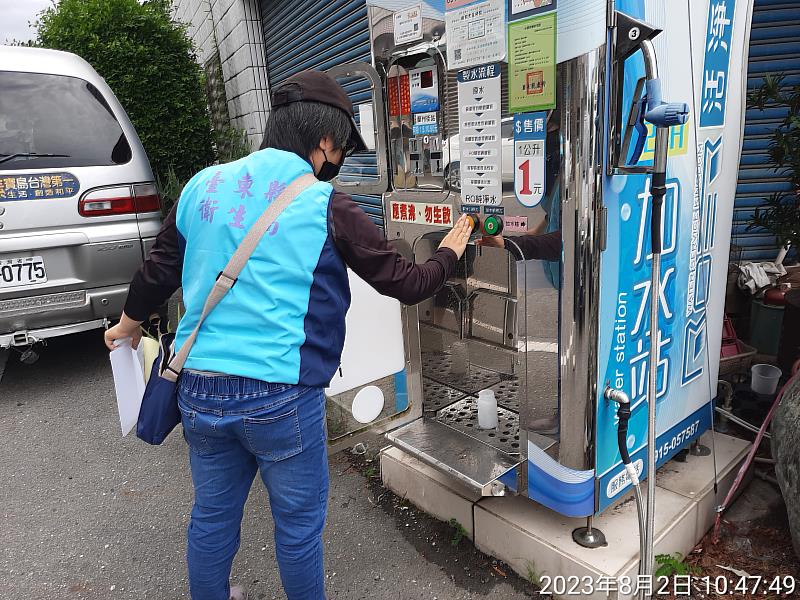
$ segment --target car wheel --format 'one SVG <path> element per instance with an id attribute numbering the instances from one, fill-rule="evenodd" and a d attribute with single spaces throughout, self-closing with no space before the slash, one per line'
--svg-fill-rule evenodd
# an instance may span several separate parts
<path id="1" fill-rule="evenodd" d="M 455 161 L 448 166 L 445 171 L 445 179 L 449 188 L 450 189 L 460 193 L 461 189 L 460 166 L 460 161 Z"/>

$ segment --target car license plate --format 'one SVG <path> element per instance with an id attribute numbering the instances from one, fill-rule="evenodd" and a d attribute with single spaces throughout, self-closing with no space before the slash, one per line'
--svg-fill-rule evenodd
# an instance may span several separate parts
<path id="1" fill-rule="evenodd" d="M 24 286 L 39 283 L 46 282 L 47 278 L 45 269 L 44 262 L 41 256 L 33 256 L 35 257 L 13 258 L 0 260 L 0 288 Z"/>

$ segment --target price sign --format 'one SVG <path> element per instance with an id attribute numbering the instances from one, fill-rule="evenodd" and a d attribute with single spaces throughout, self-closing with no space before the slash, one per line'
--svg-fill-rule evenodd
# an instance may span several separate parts
<path id="1" fill-rule="evenodd" d="M 546 112 L 518 113 L 514 118 L 514 149 L 515 169 L 514 184 L 516 197 L 520 203 L 527 207 L 536 207 L 542 200 L 545 193 L 545 150 L 546 128 Z"/>

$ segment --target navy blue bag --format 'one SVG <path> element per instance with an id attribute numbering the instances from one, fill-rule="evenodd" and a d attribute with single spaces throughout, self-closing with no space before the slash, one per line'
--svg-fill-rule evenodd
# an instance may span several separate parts
<path id="1" fill-rule="evenodd" d="M 177 392 L 177 382 L 162 377 L 163 366 L 168 365 L 172 357 L 171 351 L 174 341 L 174 333 L 159 336 L 160 349 L 158 356 L 152 365 L 151 372 L 142 401 L 137 422 L 136 433 L 138 438 L 152 445 L 160 445 L 181 420 L 181 414 L 178 407 Z"/>
<path id="2" fill-rule="evenodd" d="M 265 233 L 283 211 L 300 193 L 318 181 L 313 174 L 304 174 L 292 182 L 267 208 L 248 232 L 222 272 L 220 272 L 206 301 L 196 326 L 178 352 L 174 353 L 174 333 L 166 333 L 159 336 L 159 354 L 152 367 L 150 377 L 146 385 L 137 421 L 136 436 L 146 442 L 155 445 L 161 444 L 182 419 L 178 406 L 178 378 L 187 359 L 201 326 L 208 315 L 235 284 L 239 275 Z"/>

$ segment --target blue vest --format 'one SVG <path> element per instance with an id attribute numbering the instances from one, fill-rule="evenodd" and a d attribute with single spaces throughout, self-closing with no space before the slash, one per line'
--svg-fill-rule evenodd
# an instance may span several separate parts
<path id="1" fill-rule="evenodd" d="M 235 285 L 204 322 L 185 368 L 242 376 L 270 382 L 326 387 L 339 365 L 345 332 L 345 316 L 351 300 L 346 267 L 335 247 L 329 229 L 330 202 L 333 191 L 331 184 L 320 181 L 298 196 L 270 228 L 247 263 Z M 293 153 L 267 148 L 231 163 L 209 167 L 191 178 L 182 192 L 175 221 L 184 250 L 183 269 L 183 299 L 186 309 L 176 334 L 176 349 L 182 345 L 196 325 L 204 303 L 216 279 L 247 232 L 269 204 L 299 175 L 313 172 L 310 164 Z"/>

